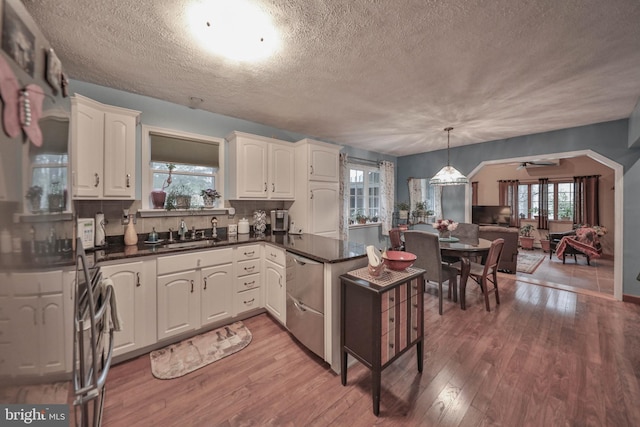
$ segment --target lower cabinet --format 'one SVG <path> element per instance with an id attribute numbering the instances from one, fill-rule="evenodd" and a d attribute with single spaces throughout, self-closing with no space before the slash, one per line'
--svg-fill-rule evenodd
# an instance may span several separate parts
<path id="1" fill-rule="evenodd" d="M 265 264 L 264 268 L 265 280 L 265 307 L 269 313 L 281 323 L 286 326 L 286 254 L 284 250 L 266 244 L 265 251 Z"/>
<path id="2" fill-rule="evenodd" d="M 154 343 L 156 339 L 156 288 L 155 279 L 156 275 L 155 260 L 152 261 L 142 261 L 109 265 L 101 265 L 101 271 L 104 279 L 110 279 L 113 283 L 116 298 L 118 314 L 122 322 L 121 330 L 114 332 L 114 357 Z"/>
<path id="3" fill-rule="evenodd" d="M 244 313 L 251 310 L 263 307 L 262 300 L 262 281 L 263 275 L 261 270 L 262 248 L 261 244 L 252 244 L 235 247 L 234 258 L 236 262 L 236 283 L 234 299 L 234 316 Z"/>
<path id="4" fill-rule="evenodd" d="M 63 372 L 67 369 L 67 363 L 65 355 L 65 322 L 63 301 L 62 271 L 48 271 L 46 272 L 12 273 L 6 275 L 10 286 L 9 311 L 7 326 L 10 331 L 8 341 L 12 350 L 8 360 L 11 375 L 38 375 Z"/>
<path id="5" fill-rule="evenodd" d="M 233 304 L 233 248 L 221 249 L 184 254 L 159 257 L 157 261 L 157 338 L 160 340 L 199 328 L 207 324 L 231 317 Z"/>

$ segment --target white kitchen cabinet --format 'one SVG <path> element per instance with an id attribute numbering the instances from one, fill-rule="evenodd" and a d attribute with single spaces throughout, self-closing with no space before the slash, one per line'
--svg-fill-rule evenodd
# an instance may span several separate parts
<path id="1" fill-rule="evenodd" d="M 296 228 L 301 228 L 303 232 L 334 238 L 339 238 L 339 213 L 341 208 L 340 201 L 338 176 L 339 170 L 339 152 L 341 147 L 307 139 L 305 139 L 296 143 L 296 180 L 298 184 L 296 188 L 296 200 L 289 209 L 289 214 L 296 224 Z"/>
<path id="2" fill-rule="evenodd" d="M 111 279 L 115 292 L 119 317 L 122 321 L 121 330 L 114 332 L 114 357 L 154 343 L 156 339 L 156 285 L 155 280 L 156 276 L 155 261 L 148 260 L 107 265 L 101 265 L 101 271 L 104 279 Z"/>
<path id="3" fill-rule="evenodd" d="M 229 142 L 229 155 L 231 170 L 229 184 L 231 199 L 257 199 L 292 200 L 295 196 L 295 182 L 294 178 L 295 168 L 295 152 L 293 144 L 270 138 L 238 132 L 233 132 L 226 138 Z"/>
<path id="4" fill-rule="evenodd" d="M 339 146 L 309 139 L 303 139 L 296 144 L 297 147 L 302 147 L 302 152 L 306 152 L 306 163 L 307 181 L 316 181 L 339 182 L 339 154 L 340 148 Z"/>
<path id="5" fill-rule="evenodd" d="M 284 250 L 270 245 L 265 245 L 265 252 L 264 279 L 265 287 L 265 307 L 269 313 L 281 323 L 286 326 L 286 254 Z"/>
<path id="6" fill-rule="evenodd" d="M 233 248 L 220 249 L 159 257 L 157 261 L 157 320 L 157 336 L 160 340 L 193 330 L 198 329 L 207 324 L 230 318 L 233 311 L 233 291 L 234 287 L 233 272 Z"/>
<path id="7" fill-rule="evenodd" d="M 62 284 L 62 271 L 57 271 L 18 273 L 12 273 L 7 275 L 11 291 L 8 325 L 10 329 L 10 340 L 13 353 L 9 362 L 12 367 L 11 373 L 15 375 L 38 375 L 63 372 L 68 368 L 65 355 L 65 328 L 64 303 Z"/>
<path id="8" fill-rule="evenodd" d="M 236 264 L 236 283 L 234 297 L 234 317 L 245 312 L 263 307 L 262 300 L 262 272 L 261 268 L 262 252 L 262 246 L 259 244 L 251 244 L 249 245 L 239 246 L 234 249 L 234 257 Z"/>
<path id="9" fill-rule="evenodd" d="M 137 118 L 141 112 L 107 105 L 76 94 L 71 99 L 72 109 L 71 132 L 71 161 L 72 193 L 73 199 L 117 199 L 130 200 L 135 199 L 136 158 L 135 154 Z"/>

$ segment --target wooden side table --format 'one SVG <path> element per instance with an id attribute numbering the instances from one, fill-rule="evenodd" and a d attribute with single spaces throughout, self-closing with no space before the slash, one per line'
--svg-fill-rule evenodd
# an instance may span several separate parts
<path id="1" fill-rule="evenodd" d="M 417 352 L 417 363 L 418 373 L 423 371 L 424 327 L 423 307 L 424 279 L 424 269 L 410 268 L 403 272 L 386 271 L 378 278 L 370 278 L 366 267 L 341 275 L 341 378 L 343 387 L 347 382 L 347 362 L 349 353 L 372 371 L 372 387 L 373 413 L 378 417 L 379 411 L 381 380 L 381 372 L 395 360 L 415 345 Z"/>

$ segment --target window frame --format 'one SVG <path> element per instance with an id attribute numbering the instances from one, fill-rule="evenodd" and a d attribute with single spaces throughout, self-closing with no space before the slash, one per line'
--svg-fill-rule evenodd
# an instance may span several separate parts
<path id="1" fill-rule="evenodd" d="M 363 208 L 368 213 L 367 216 L 370 217 L 369 194 L 369 173 L 372 172 L 378 173 L 378 188 L 380 189 L 381 170 L 379 166 L 373 166 L 347 162 L 347 168 L 349 177 L 348 184 L 348 195 L 349 199 L 348 203 L 349 217 L 350 222 L 354 217 L 351 216 L 351 208 L 350 204 L 351 194 L 351 182 L 350 178 L 352 170 L 364 171 L 363 182 L 363 196 L 365 208 Z M 366 223 L 367 225 L 376 224 L 382 224 L 378 213 L 378 221 L 374 222 L 370 221 Z M 381 197 L 380 192 L 377 197 L 378 199 L 378 211 L 380 211 Z M 348 225 L 351 226 L 361 226 L 364 224 L 359 224 L 355 222 Z"/>
<path id="2" fill-rule="evenodd" d="M 570 178 L 559 178 L 552 181 L 550 180 L 547 185 L 553 185 L 553 193 L 550 192 L 549 198 L 553 200 L 553 215 L 549 215 L 549 220 L 556 221 L 562 221 L 558 205 L 559 200 L 558 195 L 559 194 L 558 190 L 559 184 L 568 184 L 573 185 L 573 180 Z M 533 207 L 531 203 L 532 199 L 532 185 L 539 185 L 539 182 L 520 182 L 518 186 L 527 186 L 528 194 L 527 204 L 528 208 L 524 219 L 534 219 L 539 214 L 529 214 L 529 212 Z M 573 194 L 572 203 L 575 199 L 575 194 Z"/>
<path id="3" fill-rule="evenodd" d="M 221 195 L 221 200 L 225 200 L 225 183 L 224 179 L 225 175 L 225 146 L 226 142 L 224 138 L 192 133 L 174 129 L 169 129 L 146 125 L 142 125 L 141 170 L 141 189 L 142 193 L 141 202 L 141 207 L 142 211 L 153 212 L 157 213 L 162 212 L 171 212 L 164 209 L 153 209 L 150 197 L 151 192 L 153 189 L 153 176 L 154 170 L 151 166 L 151 134 L 159 134 L 182 139 L 189 139 L 218 144 L 218 153 L 219 163 L 217 172 L 214 178 L 217 190 Z M 175 210 L 180 215 L 185 210 Z M 190 212 L 198 212 L 193 209 L 189 209 Z M 205 212 L 209 214 L 210 210 Z"/>

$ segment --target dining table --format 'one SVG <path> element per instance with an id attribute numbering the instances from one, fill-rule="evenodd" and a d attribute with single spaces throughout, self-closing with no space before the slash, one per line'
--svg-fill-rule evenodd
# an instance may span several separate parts
<path id="1" fill-rule="evenodd" d="M 460 287 L 460 305 L 462 310 L 466 310 L 466 303 L 465 299 L 466 289 L 466 284 L 469 276 L 471 258 L 480 257 L 486 258 L 492 243 L 490 240 L 480 238 L 476 239 L 470 239 L 451 237 L 439 238 L 440 251 L 442 256 L 453 257 L 458 257 L 461 262 Z"/>

